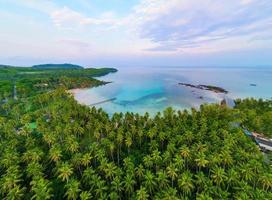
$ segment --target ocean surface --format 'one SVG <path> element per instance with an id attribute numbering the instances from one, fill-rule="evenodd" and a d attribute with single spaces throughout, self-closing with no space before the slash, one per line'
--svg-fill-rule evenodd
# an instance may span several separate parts
<path id="1" fill-rule="evenodd" d="M 233 68 L 200 67 L 196 68 L 176 67 L 148 67 L 126 68 L 118 68 L 118 73 L 114 73 L 98 78 L 105 81 L 111 81 L 112 83 L 94 88 L 77 90 L 75 93 L 75 99 L 79 102 L 91 106 L 95 106 L 98 108 L 103 108 L 110 116 L 115 112 L 136 112 L 142 114 L 146 112 L 153 114 L 162 111 L 166 108 L 171 106 L 175 109 L 185 109 L 193 107 L 197 108 L 204 103 L 219 103 L 222 99 L 227 98 L 231 99 L 251 97 L 269 99 L 272 97 L 272 68 L 249 68 L 245 67 L 241 68 Z M 194 84 L 194 85 L 201 84 L 217 86 L 225 89 L 230 92 L 227 94 L 217 94 L 211 91 L 207 91 L 186 87 L 178 84 L 179 82 Z"/>

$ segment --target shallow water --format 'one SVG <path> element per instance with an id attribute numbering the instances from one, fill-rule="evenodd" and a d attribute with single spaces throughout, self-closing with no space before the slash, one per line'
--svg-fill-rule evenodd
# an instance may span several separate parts
<path id="1" fill-rule="evenodd" d="M 211 103 L 220 102 L 224 97 L 233 98 L 244 98 L 248 97 L 263 98 L 267 99 L 272 97 L 272 68 L 177 68 L 165 68 L 140 67 L 136 68 L 119 68 L 117 73 L 98 78 L 107 81 L 112 81 L 112 83 L 92 89 L 83 89 L 76 92 L 75 97 L 81 104 L 91 105 L 95 104 L 96 107 L 102 108 L 111 115 L 115 112 L 137 112 L 141 114 L 148 112 L 153 114 L 170 106 L 176 109 L 183 109 L 193 107 L 197 107 L 204 103 Z M 213 92 L 196 89 L 178 85 L 179 82 L 195 84 L 202 84 L 218 86 L 230 91 L 227 95 L 223 94 L 217 94 Z M 107 100 L 115 98 L 113 101 L 97 104 L 95 103 Z M 253 87 L 251 84 L 257 84 Z"/>

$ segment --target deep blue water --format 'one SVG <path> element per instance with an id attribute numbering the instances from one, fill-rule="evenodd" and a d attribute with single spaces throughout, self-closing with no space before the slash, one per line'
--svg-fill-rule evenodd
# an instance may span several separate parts
<path id="1" fill-rule="evenodd" d="M 119 68 L 117 73 L 107 75 L 98 79 L 113 82 L 110 84 L 90 89 L 83 89 L 75 93 L 75 97 L 80 103 L 90 105 L 109 99 L 117 98 L 113 101 L 100 104 L 95 107 L 101 107 L 111 115 L 115 112 L 137 112 L 142 114 L 146 112 L 155 113 L 171 106 L 176 109 L 183 109 L 193 107 L 199 107 L 199 104 L 220 102 L 225 96 L 224 94 L 216 94 L 210 91 L 206 91 L 185 87 L 177 84 L 180 82 L 195 84 L 201 84 L 212 85 L 222 87 L 230 92 L 227 95 L 228 98 L 242 98 L 251 97 L 268 99 L 272 97 L 272 68 L 185 68 L 161 67 L 157 68 L 151 67 L 140 67 L 136 68 Z M 251 84 L 257 84 L 253 87 Z"/>

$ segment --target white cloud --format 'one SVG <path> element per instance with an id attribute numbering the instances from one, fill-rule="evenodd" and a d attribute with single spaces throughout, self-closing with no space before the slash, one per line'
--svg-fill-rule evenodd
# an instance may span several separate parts
<path id="1" fill-rule="evenodd" d="M 94 18 L 88 17 L 67 7 L 63 7 L 63 8 L 55 10 L 51 13 L 50 14 L 54 24 L 59 27 L 69 28 L 73 28 L 76 26 L 80 26 L 93 25 L 97 26 L 102 25 L 110 25 L 115 24 L 116 20 L 113 18 L 113 14 L 108 12 L 106 13 L 102 13 L 100 17 L 98 18 Z"/>
<path id="2" fill-rule="evenodd" d="M 143 0 L 135 9 L 135 13 L 129 18 L 134 19 L 134 25 L 137 25 L 137 29 L 141 38 L 148 39 L 153 42 L 154 46 L 151 50 L 162 51 L 188 51 L 195 52 L 200 49 L 208 49 L 214 51 L 222 51 L 232 49 L 254 47 L 260 45 L 248 41 L 257 35 L 268 34 L 272 34 L 272 29 L 271 25 L 272 17 L 272 0 L 261 0 L 257 1 L 253 0 L 205 0 L 201 1 L 197 0 Z"/>
<path id="3" fill-rule="evenodd" d="M 65 6 L 61 6 L 54 1 L 48 0 L 30 0 L 26 1 L 10 0 L 18 5 L 41 12 L 47 15 L 52 23 L 44 24 L 48 21 L 41 22 L 33 16 L 36 26 L 28 25 L 34 29 L 30 33 L 35 33 L 38 43 L 53 43 L 57 41 L 60 45 L 59 51 L 65 50 L 78 53 L 83 51 L 87 53 L 92 52 L 115 54 L 125 55 L 129 54 L 150 55 L 159 55 L 188 53 L 210 52 L 253 48 L 266 48 L 272 45 L 271 35 L 272 35 L 272 0 L 140 0 L 140 3 L 131 10 L 126 16 L 118 17 L 116 13 L 109 11 L 96 16 L 91 12 L 92 8 L 92 1 L 80 0 L 91 11 L 84 14 L 72 7 Z M 47 24 L 46 31 L 36 34 L 37 32 L 43 30 Z M 65 30 L 64 32 L 53 28 L 58 27 Z M 22 17 L 22 23 L 25 27 L 26 21 Z M 47 48 L 55 49 L 57 45 L 53 45 Z M 61 38 L 74 38 L 72 39 L 59 39 Z M 78 31 L 70 31 L 73 29 Z"/>
<path id="4" fill-rule="evenodd" d="M 241 0 L 241 4 L 244 5 L 252 3 L 254 0 Z"/>

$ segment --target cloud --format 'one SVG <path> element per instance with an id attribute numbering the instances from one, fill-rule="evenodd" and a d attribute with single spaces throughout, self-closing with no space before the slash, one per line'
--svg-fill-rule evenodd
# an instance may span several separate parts
<path id="1" fill-rule="evenodd" d="M 254 40 L 251 38 L 262 38 L 263 34 L 272 33 L 270 26 L 272 21 L 271 10 L 272 4 L 270 0 L 231 0 L 227 1 L 221 0 L 207 0 L 203 1 L 195 0 L 143 0 L 126 16 L 118 17 L 112 12 L 101 13 L 99 16 L 85 15 L 66 6 L 63 7 L 51 6 L 50 12 L 47 11 L 54 25 L 60 28 L 71 30 L 82 27 L 99 32 L 105 30 L 110 34 L 109 30 L 116 30 L 120 32 L 125 32 L 131 38 L 137 38 L 131 42 L 137 42 L 142 44 L 147 40 L 146 44 L 139 48 L 148 52 L 194 52 L 217 51 L 237 49 L 237 42 L 241 44 L 239 48 L 249 48 L 249 44 L 253 47 L 259 40 Z M 245 41 L 252 41 L 247 43 Z"/>
<path id="2" fill-rule="evenodd" d="M 207 0 L 203 1 L 195 0 L 143 0 L 135 9 L 134 18 L 134 22 L 137 26 L 140 38 L 147 39 L 153 42 L 154 47 L 147 50 L 162 51 L 187 51 L 194 50 L 198 48 L 204 48 L 216 51 L 237 48 L 237 44 L 231 44 L 239 42 L 242 49 L 244 44 L 248 49 L 247 41 L 256 36 L 260 37 L 264 34 L 272 34 L 272 29 L 271 25 L 272 19 L 272 0 L 227 0 Z M 225 44 L 227 40 L 230 44 Z"/>
<path id="3" fill-rule="evenodd" d="M 18 55 L 27 53 L 31 55 L 38 54 L 37 49 L 41 51 L 39 55 L 44 53 L 62 55 L 69 58 L 73 56 L 89 57 L 89 54 L 105 56 L 133 56 L 137 55 L 154 57 L 173 56 L 181 57 L 195 54 L 199 57 L 201 52 L 216 56 L 215 52 L 222 53 L 254 50 L 263 49 L 266 53 L 272 45 L 272 0 L 139 0 L 138 5 L 132 7 L 125 13 L 118 13 L 116 7 L 107 7 L 111 10 L 101 13 L 105 8 L 102 2 L 97 9 L 93 1 L 79 0 L 83 6 L 76 6 L 67 2 L 60 2 L 49 0 L 30 0 L 26 1 L 10 0 L 9 4 L 21 9 L 22 13 L 4 6 L 0 12 L 7 25 L 0 34 L 3 39 L 11 42 L 5 49 L 11 49 L 11 45 L 15 50 L 3 51 L 2 54 L 18 52 Z M 35 48 L 24 48 L 30 44 L 35 44 Z M 20 34 L 15 36 L 19 29 Z M 30 24 L 26 22 L 36 22 Z"/>
<path id="4" fill-rule="evenodd" d="M 93 25 L 97 26 L 104 25 L 110 25 L 115 24 L 116 20 L 113 18 L 113 14 L 109 12 L 105 13 L 102 13 L 100 17 L 98 18 L 94 18 L 88 17 L 67 7 L 63 7 L 63 8 L 55 10 L 51 13 L 50 12 L 50 16 L 54 24 L 59 27 L 70 28 L 74 28 L 80 26 L 84 26 L 88 25 L 89 26 Z"/>

